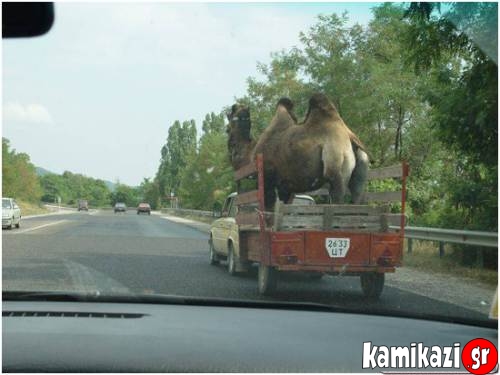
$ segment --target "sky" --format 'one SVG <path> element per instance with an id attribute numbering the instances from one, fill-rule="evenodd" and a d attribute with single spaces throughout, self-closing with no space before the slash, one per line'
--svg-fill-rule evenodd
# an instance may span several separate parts
<path id="1" fill-rule="evenodd" d="M 308 30 L 315 23 L 318 14 L 341 13 L 347 10 L 353 23 L 368 24 L 373 3 L 98 3 L 55 3 L 55 24 L 48 34 L 35 38 L 2 40 L 2 96 L 2 134 L 18 152 L 27 152 L 34 164 L 56 173 L 67 171 L 135 186 L 145 178 L 154 177 L 159 164 L 161 148 L 165 142 L 169 126 L 176 120 L 194 119 L 199 130 L 206 113 L 220 111 L 246 93 L 246 79 L 251 76 L 258 77 L 257 62 L 268 63 L 272 52 L 299 46 L 299 32 Z"/>

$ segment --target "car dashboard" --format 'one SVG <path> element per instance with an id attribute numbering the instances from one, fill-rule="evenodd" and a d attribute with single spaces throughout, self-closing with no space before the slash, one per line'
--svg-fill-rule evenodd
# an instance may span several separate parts
<path id="1" fill-rule="evenodd" d="M 133 303 L 123 303 L 3 301 L 3 372 L 345 372 L 380 371 L 388 369 L 362 369 L 363 342 L 371 342 L 375 345 L 407 346 L 416 341 L 429 346 L 436 345 L 448 346 L 458 342 L 463 346 L 469 341 L 477 337 L 485 338 L 497 345 L 497 329 L 407 318 L 373 315 L 287 309 Z"/>

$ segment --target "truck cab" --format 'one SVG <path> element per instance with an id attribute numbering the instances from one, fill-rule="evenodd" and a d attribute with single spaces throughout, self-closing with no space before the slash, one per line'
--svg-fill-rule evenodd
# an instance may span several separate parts
<path id="1" fill-rule="evenodd" d="M 88 201 L 83 199 L 79 199 L 81 200 L 78 200 L 78 205 L 77 207 L 78 211 L 82 211 L 83 210 L 88 211 Z"/>

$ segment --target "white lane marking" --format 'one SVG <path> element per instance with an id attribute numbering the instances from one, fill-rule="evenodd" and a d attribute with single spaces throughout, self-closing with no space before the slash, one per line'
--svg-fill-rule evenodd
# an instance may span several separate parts
<path id="1" fill-rule="evenodd" d="M 22 216 L 22 220 L 26 220 L 33 219 L 50 216 L 59 215 L 71 214 L 75 214 L 78 212 L 74 211 L 62 211 L 58 212 L 53 212 L 44 214 L 34 215 Z"/>
<path id="2" fill-rule="evenodd" d="M 69 220 L 60 220 L 58 221 L 49 223 L 26 229 L 18 231 L 12 232 L 10 233 L 15 234 L 20 234 L 36 230 L 46 227 L 54 225 L 64 223 L 62 222 L 66 222 Z"/>
<path id="3" fill-rule="evenodd" d="M 168 216 L 161 216 L 161 218 L 167 220 L 179 223 L 185 223 L 194 224 L 198 224 L 195 221 L 178 217 Z"/>

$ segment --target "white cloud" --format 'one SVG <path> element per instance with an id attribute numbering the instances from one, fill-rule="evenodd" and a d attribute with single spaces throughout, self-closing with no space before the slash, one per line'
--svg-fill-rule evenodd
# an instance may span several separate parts
<path id="1" fill-rule="evenodd" d="M 3 105 L 3 122 L 29 123 L 48 124 L 54 123 L 52 117 L 47 109 L 43 105 L 39 104 L 28 104 L 24 105 L 18 102 L 8 102 Z"/>

